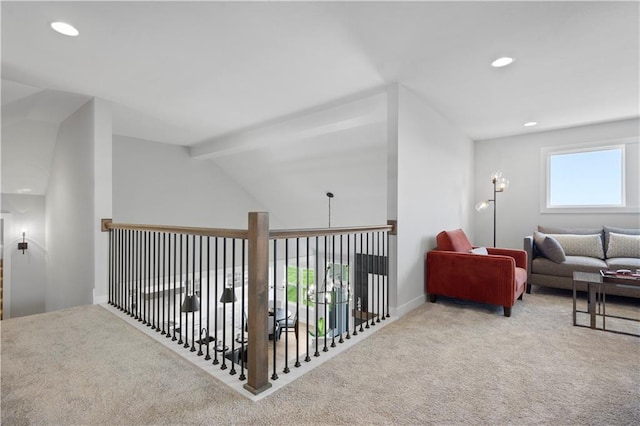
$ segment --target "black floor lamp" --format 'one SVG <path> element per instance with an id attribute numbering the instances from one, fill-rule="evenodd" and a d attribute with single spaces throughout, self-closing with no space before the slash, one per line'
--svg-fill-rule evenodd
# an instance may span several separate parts
<path id="1" fill-rule="evenodd" d="M 509 180 L 502 176 L 502 172 L 499 171 L 494 173 L 491 177 L 492 182 L 493 186 L 493 199 L 487 199 L 477 203 L 475 207 L 477 211 L 482 211 L 487 209 L 492 202 L 493 204 L 493 247 L 496 247 L 496 194 L 505 191 L 509 185 Z"/>

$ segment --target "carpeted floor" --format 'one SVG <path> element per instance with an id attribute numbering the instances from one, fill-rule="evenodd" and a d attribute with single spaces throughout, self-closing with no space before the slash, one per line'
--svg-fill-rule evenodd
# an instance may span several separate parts
<path id="1" fill-rule="evenodd" d="M 3 425 L 120 424 L 394 424 L 583 424 L 616 425 L 640 424 L 640 338 L 571 326 L 571 298 L 568 292 L 537 289 L 514 307 L 511 319 L 501 316 L 502 309 L 449 299 L 422 306 L 259 402 L 249 401 L 101 307 L 87 306 L 1 322 L 1 417 Z M 639 299 L 608 300 L 607 313 L 630 315 L 640 319 Z M 608 325 L 640 334 L 640 322 L 607 321 Z"/>

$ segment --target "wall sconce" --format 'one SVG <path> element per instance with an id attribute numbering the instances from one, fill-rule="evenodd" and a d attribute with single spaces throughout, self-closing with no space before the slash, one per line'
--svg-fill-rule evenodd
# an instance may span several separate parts
<path id="1" fill-rule="evenodd" d="M 504 192 L 508 188 L 509 184 L 509 180 L 502 176 L 502 172 L 498 171 L 498 172 L 493 173 L 491 177 L 493 186 L 493 199 L 488 199 L 477 203 L 475 207 L 477 211 L 481 211 L 487 209 L 492 202 L 493 204 L 493 246 L 496 247 L 496 194 L 500 192 Z"/>
<path id="2" fill-rule="evenodd" d="M 29 249 L 28 248 L 28 244 L 26 241 L 26 233 L 24 230 L 22 233 L 22 242 L 19 242 L 18 245 L 18 250 L 22 250 L 22 254 L 24 255 L 25 250 Z"/>

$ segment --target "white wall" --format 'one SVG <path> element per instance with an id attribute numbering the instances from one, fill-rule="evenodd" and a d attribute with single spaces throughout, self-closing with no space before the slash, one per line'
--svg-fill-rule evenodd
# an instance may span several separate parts
<path id="1" fill-rule="evenodd" d="M 46 280 L 45 202 L 45 197 L 34 195 L 2 194 L 2 213 L 11 213 L 12 221 L 11 229 L 6 229 L 7 245 L 3 250 L 10 251 L 11 266 L 6 271 L 10 270 L 12 275 L 5 280 L 5 285 L 11 285 L 10 303 L 10 317 L 17 317 L 45 312 Z M 18 249 L 18 242 L 22 241 L 22 233 L 25 229 L 28 248 L 24 253 Z M 5 298 L 8 293 L 5 287 Z"/>
<path id="2" fill-rule="evenodd" d="M 104 169 L 97 170 L 96 165 L 100 160 L 109 163 L 109 159 L 101 156 L 108 156 L 111 131 L 110 127 L 111 115 L 109 104 L 104 101 L 94 99 L 84 105 L 62 123 L 59 128 L 46 197 L 46 223 L 48 258 L 48 281 L 46 295 L 46 310 L 50 311 L 94 302 L 94 285 L 99 285 L 95 296 L 102 298 L 106 295 L 106 274 L 96 278 L 96 273 L 102 266 L 95 268 L 96 256 L 103 248 L 97 248 L 97 244 L 104 244 L 95 237 L 99 225 L 96 221 L 96 214 L 109 214 L 111 194 Z"/>
<path id="3" fill-rule="evenodd" d="M 523 236 L 531 235 L 538 225 L 577 227 L 599 227 L 603 225 L 638 228 L 640 224 L 640 216 L 636 213 L 596 214 L 540 213 L 541 172 L 540 163 L 541 148 L 611 140 L 639 136 L 640 119 L 625 120 L 489 140 L 478 141 L 475 145 L 475 202 L 492 197 L 491 174 L 498 169 L 511 181 L 507 191 L 497 194 L 497 245 L 502 247 L 523 248 Z M 638 169 L 640 155 L 638 143 L 627 145 L 626 152 L 627 189 L 632 194 L 631 201 L 637 203 L 640 190 L 640 175 Z M 472 212 L 476 231 L 474 245 L 492 246 L 492 209 L 481 212 Z"/>
<path id="4" fill-rule="evenodd" d="M 435 237 L 441 230 L 461 228 L 472 238 L 473 230 L 471 218 L 473 177 L 473 142 L 458 130 L 445 118 L 409 89 L 400 85 L 398 89 L 397 184 L 397 216 L 398 224 L 397 247 L 397 298 L 396 305 L 400 314 L 424 301 L 424 257 L 426 252 L 435 247 Z"/>
<path id="5" fill-rule="evenodd" d="M 266 211 L 264 207 L 250 194 L 214 164 L 209 161 L 190 159 L 187 147 L 172 145 L 120 136 L 113 136 L 113 216 L 114 222 L 124 223 L 247 229 L 248 223 L 248 211 Z"/>

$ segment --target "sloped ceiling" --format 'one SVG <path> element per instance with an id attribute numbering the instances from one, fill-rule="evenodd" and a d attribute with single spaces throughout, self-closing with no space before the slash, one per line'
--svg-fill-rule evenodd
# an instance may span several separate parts
<path id="1" fill-rule="evenodd" d="M 1 189 L 3 193 L 11 193 L 41 195 L 46 192 L 50 168 L 59 124 L 90 99 L 89 96 L 79 95 L 53 90 L 43 90 L 28 85 L 2 80 L 2 155 L 1 159 L 2 175 Z"/>
<path id="2" fill-rule="evenodd" d="M 62 91 L 73 97 L 99 97 L 112 101 L 114 134 L 189 146 L 215 143 L 246 128 L 254 128 L 342 98 L 397 82 L 407 86 L 474 140 L 639 116 L 639 2 L 183 2 L 2 2 L 2 76 L 3 120 L 15 129 L 3 130 L 3 193 L 7 179 L 5 156 L 12 156 L 11 139 L 20 135 L 19 123 L 49 123 L 65 116 L 58 96 Z M 54 20 L 69 21 L 81 31 L 75 39 L 55 34 L 47 24 Z M 515 64 L 498 70 L 488 64 L 503 54 L 516 58 Z M 521 126 L 531 120 L 540 122 L 533 130 Z M 228 170 L 238 180 L 246 179 L 234 170 Z"/>

